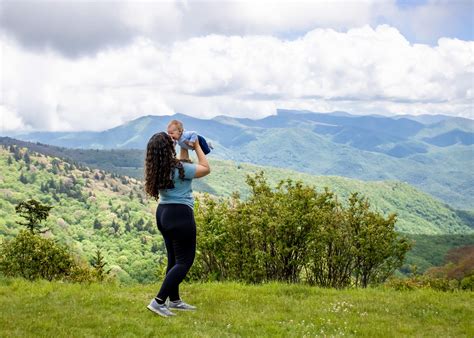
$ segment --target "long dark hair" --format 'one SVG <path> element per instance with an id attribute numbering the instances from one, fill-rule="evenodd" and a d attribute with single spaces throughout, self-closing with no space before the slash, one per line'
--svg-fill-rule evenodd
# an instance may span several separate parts
<path id="1" fill-rule="evenodd" d="M 184 179 L 184 171 L 182 163 L 176 158 L 176 153 L 172 139 L 166 132 L 161 132 L 153 135 L 148 142 L 145 158 L 144 174 L 145 182 L 145 192 L 156 199 L 159 199 L 159 189 L 171 189 L 175 187 L 173 181 L 175 168 L 179 168 L 179 178 Z"/>

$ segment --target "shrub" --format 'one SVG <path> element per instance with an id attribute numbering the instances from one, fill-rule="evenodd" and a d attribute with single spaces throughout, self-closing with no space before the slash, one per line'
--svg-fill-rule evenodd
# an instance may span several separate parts
<path id="1" fill-rule="evenodd" d="M 4 243 L 0 249 L 0 270 L 7 276 L 20 276 L 30 280 L 39 278 L 43 278 L 48 280 L 59 279 L 69 274 L 74 265 L 74 261 L 66 248 L 58 244 L 53 239 L 44 238 L 22 229 L 19 234 L 13 239 Z"/>
<path id="2" fill-rule="evenodd" d="M 462 289 L 461 283 L 454 279 L 450 279 L 441 277 L 435 277 L 428 275 L 421 275 L 408 278 L 390 278 L 384 285 L 385 287 L 390 288 L 401 291 L 409 291 L 419 289 L 431 289 L 439 291 L 453 291 L 457 290 Z"/>
<path id="3" fill-rule="evenodd" d="M 461 280 L 460 285 L 461 289 L 473 291 L 474 289 L 474 274 L 471 275 L 466 277 L 465 277 Z"/>
<path id="4" fill-rule="evenodd" d="M 396 216 L 392 215 L 386 218 L 370 209 L 368 201 L 357 194 L 352 195 L 346 208 L 339 202 L 336 195 L 326 190 L 320 193 L 313 188 L 291 180 L 281 181 L 274 190 L 268 185 L 262 172 L 252 177 L 246 178 L 252 192 L 248 200 L 242 201 L 236 193 L 230 199 L 216 200 L 208 196 L 197 200 L 195 217 L 198 225 L 198 248 L 196 261 L 188 277 L 203 280 L 238 280 L 253 283 L 270 281 L 305 282 L 322 286 L 343 287 L 353 284 L 364 287 L 384 281 L 396 268 L 400 267 L 411 244 L 395 232 Z"/>

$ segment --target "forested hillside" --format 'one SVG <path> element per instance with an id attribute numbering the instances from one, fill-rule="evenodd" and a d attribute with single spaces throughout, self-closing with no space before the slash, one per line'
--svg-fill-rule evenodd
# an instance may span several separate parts
<path id="1" fill-rule="evenodd" d="M 402 232 L 416 234 L 441 234 L 470 233 L 474 227 L 474 214 L 470 211 L 457 210 L 406 183 L 395 181 L 380 181 L 370 182 L 334 176 L 317 176 L 281 168 L 266 166 L 260 166 L 238 162 L 210 159 L 213 169 L 212 174 L 201 180 L 194 181 L 193 185 L 195 191 L 208 193 L 219 196 L 229 196 L 234 192 L 239 192 L 244 199 L 249 191 L 245 181 L 246 176 L 263 170 L 270 183 L 274 185 L 280 181 L 288 179 L 299 180 L 320 190 L 327 187 L 343 199 L 347 198 L 351 192 L 359 192 L 369 198 L 372 206 L 385 214 L 394 213 L 398 214 L 397 230 Z M 63 148 L 41 144 L 30 143 L 3 137 L 0 141 L 5 145 L 17 144 L 51 156 L 57 156 L 93 167 L 110 171 L 135 178 L 141 181 L 143 173 L 143 151 L 123 149 L 106 150 L 76 149 Z"/>
<path id="2" fill-rule="evenodd" d="M 46 234 L 67 245 L 78 255 L 91 261 L 96 249 L 101 249 L 112 273 L 118 275 L 121 280 L 154 281 L 163 267 L 164 247 L 155 226 L 154 213 L 156 202 L 144 198 L 142 182 L 135 178 L 108 172 L 102 169 L 86 167 L 86 163 L 96 157 L 95 167 L 107 162 L 108 168 L 141 175 L 142 168 L 133 166 L 134 161 L 141 156 L 130 150 L 118 151 L 75 150 L 29 144 L 36 151 L 20 146 L 6 146 L 0 149 L 0 238 L 9 238 L 16 234 L 20 228 L 14 207 L 20 201 L 33 198 L 52 206 L 51 215 L 45 225 L 51 230 Z M 234 191 L 239 191 L 244 199 L 249 192 L 245 181 L 246 175 L 264 170 L 271 185 L 288 178 L 302 181 L 321 191 L 327 186 L 343 200 L 352 192 L 357 191 L 369 197 L 374 209 L 387 213 L 395 212 L 399 215 L 396 226 L 399 231 L 414 234 L 438 234 L 437 240 L 452 233 L 449 244 L 438 243 L 439 248 L 429 247 L 434 241 L 418 236 L 426 250 L 437 254 L 428 256 L 424 250 L 418 250 L 416 255 L 408 254 L 408 263 L 419 265 L 424 270 L 435 262 L 441 262 L 447 249 L 460 245 L 472 244 L 473 240 L 469 217 L 462 218 L 451 208 L 406 184 L 398 182 L 366 182 L 337 177 L 318 177 L 277 168 L 263 167 L 228 161 L 212 160 L 211 164 L 213 169 L 212 174 L 202 181 L 195 181 L 195 192 L 209 192 L 217 196 L 228 196 Z M 67 162 L 57 157 L 44 155 L 48 153 L 70 158 Z M 116 165 L 121 163 L 128 165 L 120 168 Z"/>
<path id="3" fill-rule="evenodd" d="M 53 207 L 45 226 L 50 229 L 46 235 L 54 238 L 71 248 L 75 254 L 90 260 L 97 249 L 100 249 L 111 272 L 124 281 L 133 279 L 142 282 L 155 280 L 164 249 L 160 236 L 156 235 L 157 231 L 154 219 L 155 202 L 145 199 L 141 182 L 135 179 L 68 163 L 53 157 L 49 157 L 16 147 L 0 148 L 0 238 L 9 238 L 17 234 L 21 226 L 15 223 L 20 219 L 15 214 L 15 205 L 21 201 L 33 198 Z"/>

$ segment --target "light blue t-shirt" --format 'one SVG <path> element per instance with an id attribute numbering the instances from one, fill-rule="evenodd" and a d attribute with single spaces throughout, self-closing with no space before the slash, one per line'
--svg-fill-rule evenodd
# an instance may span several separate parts
<path id="1" fill-rule="evenodd" d="M 189 206 L 194 210 L 194 199 L 192 193 L 192 179 L 194 178 L 196 171 L 196 164 L 182 162 L 185 175 L 184 181 L 179 176 L 179 171 L 176 167 L 175 171 L 173 181 L 175 187 L 172 189 L 159 189 L 159 204 L 185 204 Z"/>
<path id="2" fill-rule="evenodd" d="M 196 142 L 198 138 L 198 136 L 197 132 L 193 131 L 188 131 L 184 130 L 180 138 L 177 142 L 182 148 L 190 150 L 193 149 L 185 143 L 185 141 L 192 142 Z"/>

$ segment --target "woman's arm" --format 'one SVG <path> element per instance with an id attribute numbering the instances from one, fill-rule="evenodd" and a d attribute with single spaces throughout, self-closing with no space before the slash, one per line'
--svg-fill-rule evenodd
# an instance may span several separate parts
<path id="1" fill-rule="evenodd" d="M 182 147 L 180 147 L 180 154 L 179 159 L 182 160 L 188 161 L 190 160 L 189 158 L 189 154 L 188 149 L 186 149 Z"/>
<path id="2" fill-rule="evenodd" d="M 209 174 L 211 170 L 207 159 L 200 146 L 199 142 L 195 142 L 195 146 L 194 149 L 198 158 L 198 163 L 196 166 L 196 172 L 194 177 L 197 178 L 203 177 Z"/>

